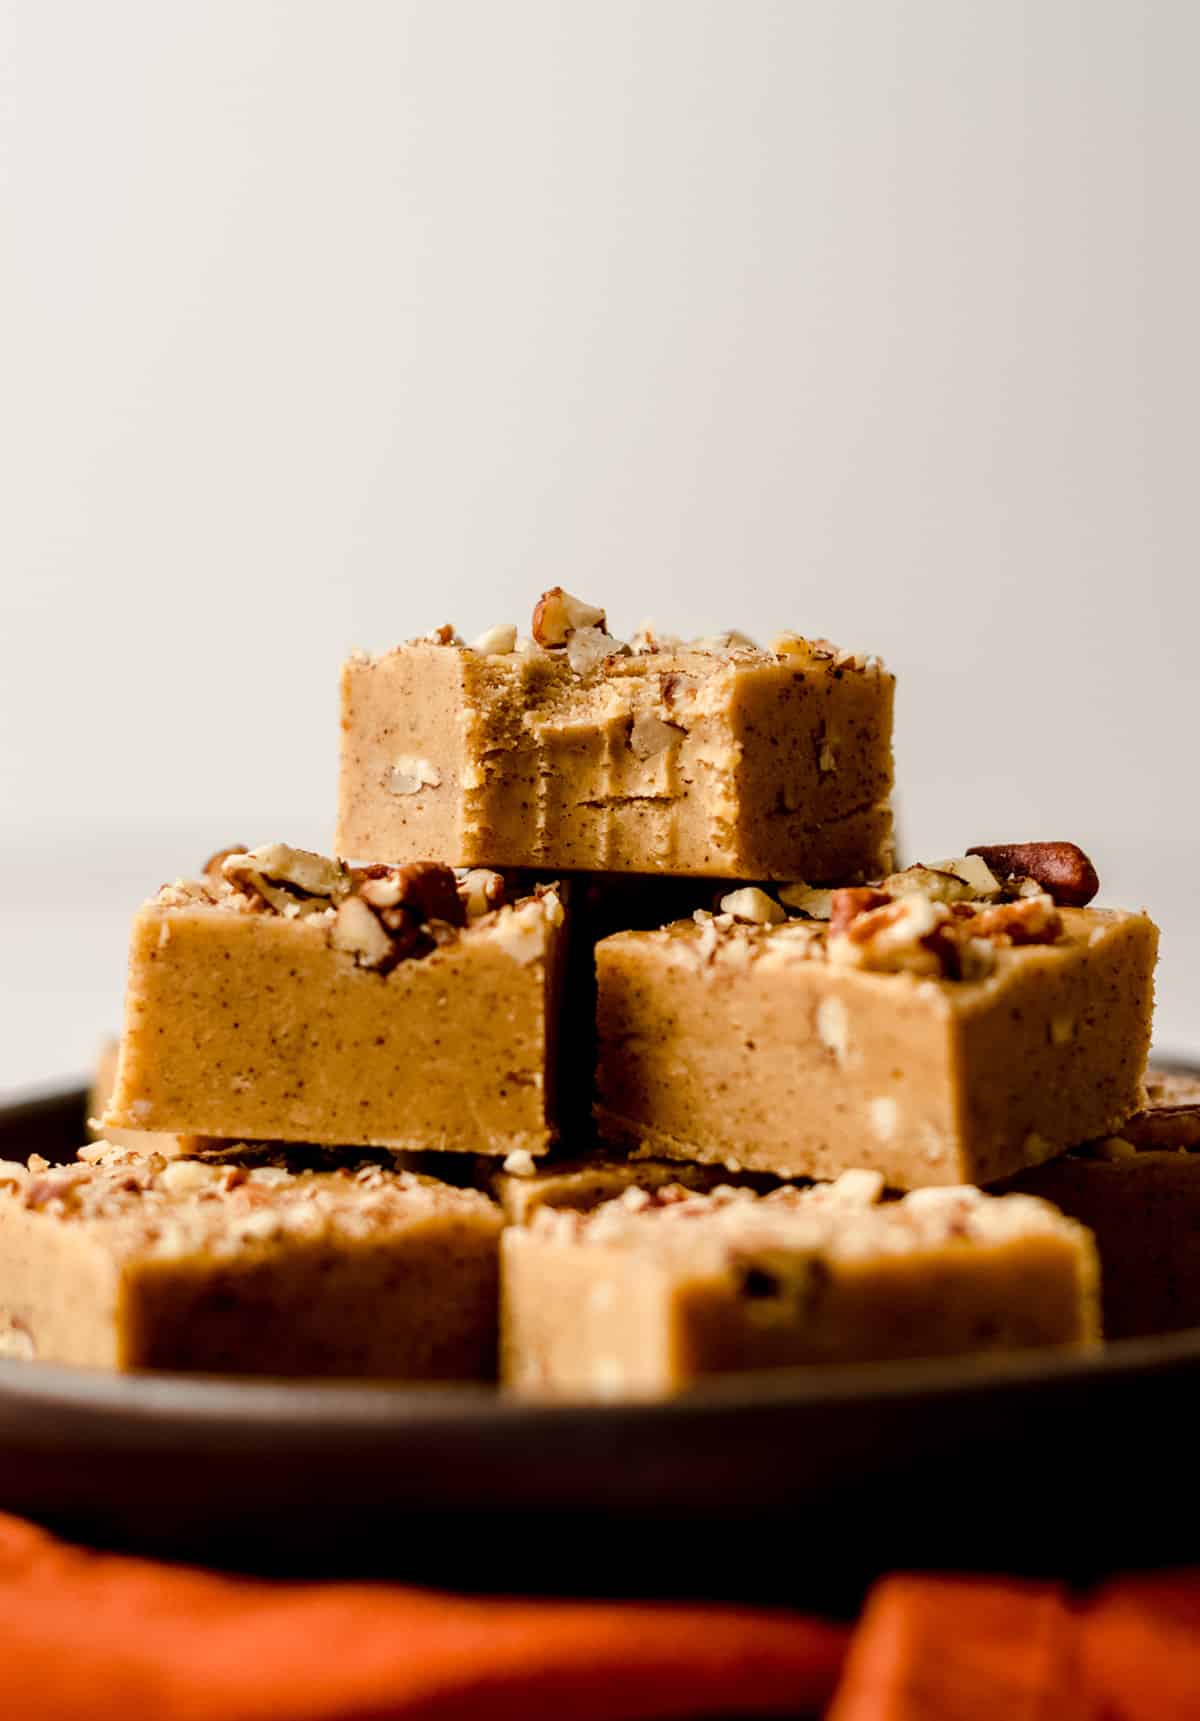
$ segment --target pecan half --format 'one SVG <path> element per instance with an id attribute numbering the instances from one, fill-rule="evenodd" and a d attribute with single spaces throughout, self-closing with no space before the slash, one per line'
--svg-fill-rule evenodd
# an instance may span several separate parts
<path id="1" fill-rule="evenodd" d="M 1099 888 L 1098 875 L 1089 857 L 1074 843 L 1060 841 L 972 846 L 966 854 L 979 856 L 997 876 L 1005 878 L 1029 877 L 1042 887 L 1058 906 L 1083 907 L 1095 897 Z"/>

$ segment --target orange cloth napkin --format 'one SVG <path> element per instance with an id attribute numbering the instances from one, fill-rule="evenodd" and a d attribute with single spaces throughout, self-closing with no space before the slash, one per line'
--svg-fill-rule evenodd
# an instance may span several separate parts
<path id="1" fill-rule="evenodd" d="M 787 1612 L 735 1607 L 475 1599 L 385 1585 L 259 1582 L 78 1549 L 16 1519 L 0 1516 L 0 1711 L 7 1720 L 82 1721 L 512 1721 L 649 1721 L 672 1717 L 802 1715 L 829 1708 L 830 1721 L 1151 1721 L 1200 1714 L 1200 1573 L 1120 1581 L 1079 1603 L 1053 1585 L 900 1575 L 877 1585 L 856 1631 Z"/>

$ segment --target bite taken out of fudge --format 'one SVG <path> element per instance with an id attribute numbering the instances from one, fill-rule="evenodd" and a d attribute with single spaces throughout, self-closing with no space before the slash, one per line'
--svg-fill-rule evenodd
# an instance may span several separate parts
<path id="1" fill-rule="evenodd" d="M 772 895 L 755 887 L 732 892 L 716 916 L 702 914 L 655 932 L 617 934 L 597 945 L 598 1035 L 597 1126 L 603 1139 L 657 1158 L 677 1157 L 790 1176 L 829 1177 L 851 1167 L 877 1168 L 892 1187 L 991 1182 L 1052 1157 L 1081 1140 L 1112 1134 L 1139 1107 L 1150 1034 L 1157 930 L 1144 914 L 1059 905 L 1043 878 L 997 878 L 978 855 L 901 872 L 872 887 L 826 891 L 794 886 Z"/>
<path id="2" fill-rule="evenodd" d="M 249 1139 L 504 1155 L 515 1150 L 544 1154 L 555 1136 L 555 1050 L 562 905 L 552 887 L 497 906 L 503 882 L 490 873 L 457 880 L 450 869 L 430 863 L 357 868 L 278 844 L 214 857 L 204 877 L 167 886 L 138 912 L 133 925 L 125 1021 L 115 1091 L 101 1126 Z"/>
<path id="3" fill-rule="evenodd" d="M 122 1370 L 155 1369 L 283 1376 L 348 1376 L 422 1380 L 491 1379 L 495 1371 L 500 1210 L 483 1195 L 389 1168 L 385 1154 L 331 1167 L 323 1157 L 241 1147 L 173 1160 L 98 1143 L 82 1149 L 77 1163 L 53 1166 L 34 1155 L 26 1165 L 0 1162 L 0 1317 L 7 1355 Z"/>
<path id="4" fill-rule="evenodd" d="M 1146 1336 L 1200 1326 L 1200 1077 L 1153 1070 L 1147 1074 L 1145 1106 L 1122 1125 L 1119 1134 L 1086 1145 L 1048 1163 L 1022 1173 L 1001 1186 L 1040 1196 L 1089 1227 L 1094 1233 L 1102 1265 L 1104 1324 L 1108 1338 Z"/>
<path id="5" fill-rule="evenodd" d="M 1086 1347 L 1099 1342 L 1098 1268 L 1088 1231 L 1032 1197 L 989 1197 L 974 1188 L 922 1190 L 877 1206 L 883 1179 L 861 1170 L 805 1190 L 780 1189 L 766 1196 L 727 1187 L 702 1195 L 674 1186 L 651 1193 L 635 1188 L 589 1213 L 543 1208 L 528 1226 L 510 1226 L 502 1242 L 501 1374 L 516 1392 L 585 1398 L 668 1394 L 710 1375 L 749 1369 L 999 1352 L 1034 1346 Z"/>
<path id="6" fill-rule="evenodd" d="M 466 646 L 449 625 L 377 657 L 354 655 L 343 669 L 338 852 L 362 860 L 404 861 L 435 853 L 456 864 L 747 878 L 853 879 L 890 866 L 893 678 L 876 660 L 789 633 L 765 651 L 738 633 L 684 642 L 644 629 L 627 643 L 607 633 L 605 613 L 555 588 L 538 601 L 528 639 L 504 625 Z"/>

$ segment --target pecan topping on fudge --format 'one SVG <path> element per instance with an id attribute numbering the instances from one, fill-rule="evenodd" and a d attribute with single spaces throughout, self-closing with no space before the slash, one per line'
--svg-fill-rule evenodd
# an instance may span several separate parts
<path id="1" fill-rule="evenodd" d="M 327 920 L 330 945 L 353 956 L 356 965 L 384 975 L 406 958 L 423 956 L 455 939 L 463 929 L 501 911 L 519 916 L 519 906 L 509 909 L 509 886 L 503 874 L 480 868 L 459 875 L 448 866 L 432 862 L 352 867 L 326 856 L 276 843 L 249 850 L 221 849 L 207 861 L 201 877 L 164 886 L 158 900 L 175 908 L 204 903 L 232 911 Z M 496 933 L 502 942 L 520 938 L 521 926 L 511 928 L 497 920 Z M 540 887 L 533 892 L 536 899 L 547 893 Z"/>
<path id="2" fill-rule="evenodd" d="M 627 641 L 610 634 L 605 608 L 590 603 L 557 585 L 542 593 L 533 609 L 529 636 L 522 639 L 513 623 L 494 624 L 473 639 L 465 649 L 484 656 L 547 653 L 567 663 L 576 675 L 585 676 L 609 659 L 655 655 L 699 655 L 718 658 L 741 657 L 767 662 L 798 658 L 831 670 L 838 678 L 846 670 L 875 675 L 883 672 L 883 662 L 877 655 L 845 650 L 829 640 L 788 630 L 776 636 L 766 651 L 748 634 L 734 628 L 692 639 L 659 630 L 653 621 L 643 621 Z M 409 643 L 464 647 L 464 641 L 448 622 Z"/>
<path id="3" fill-rule="evenodd" d="M 713 925 L 714 937 L 734 926 L 765 929 L 787 916 L 797 931 L 806 925 L 811 935 L 796 954 L 880 972 L 906 972 L 951 980 L 983 978 L 993 970 L 997 948 L 1056 943 L 1064 931 L 1059 906 L 1079 906 L 1071 897 L 1094 895 L 1092 883 L 1066 883 L 1069 857 L 1058 856 L 1057 871 L 1041 862 L 1040 849 L 1066 850 L 1074 845 L 1022 845 L 1001 851 L 973 849 L 968 855 L 927 865 L 918 864 L 869 885 L 822 889 L 799 882 L 779 887 L 771 898 L 761 890 L 743 889 L 725 896 L 715 917 L 700 912 L 694 918 Z M 1008 859 L 1020 852 L 1038 871 L 993 870 L 986 857 L 1002 854 Z M 1091 863 L 1076 851 L 1094 879 Z M 1040 881 L 1054 877 L 1054 889 Z"/>

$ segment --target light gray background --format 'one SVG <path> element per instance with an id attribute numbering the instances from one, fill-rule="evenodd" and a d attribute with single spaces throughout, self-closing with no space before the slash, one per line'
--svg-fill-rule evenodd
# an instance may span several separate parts
<path id="1" fill-rule="evenodd" d="M 0 1087 L 24 1087 L 83 1066 L 117 1012 L 127 913 L 151 889 L 230 840 L 329 843 L 335 775 L 337 663 L 351 645 L 381 648 L 449 617 L 466 630 L 527 617 L 532 597 L 554 581 L 605 603 L 618 632 L 649 614 L 670 629 L 801 629 L 882 653 L 900 675 L 898 758 L 906 844 L 929 858 L 979 840 L 1071 836 L 1095 853 L 1110 900 L 1151 906 L 1167 928 L 1159 1017 L 1164 1044 L 1200 1047 L 1194 696 L 1197 623 L 1196 457 L 1200 6 L 1185 0 L 828 0 L 628 0 L 426 4 L 13 0 L 0 4 L 0 972 Z"/>

